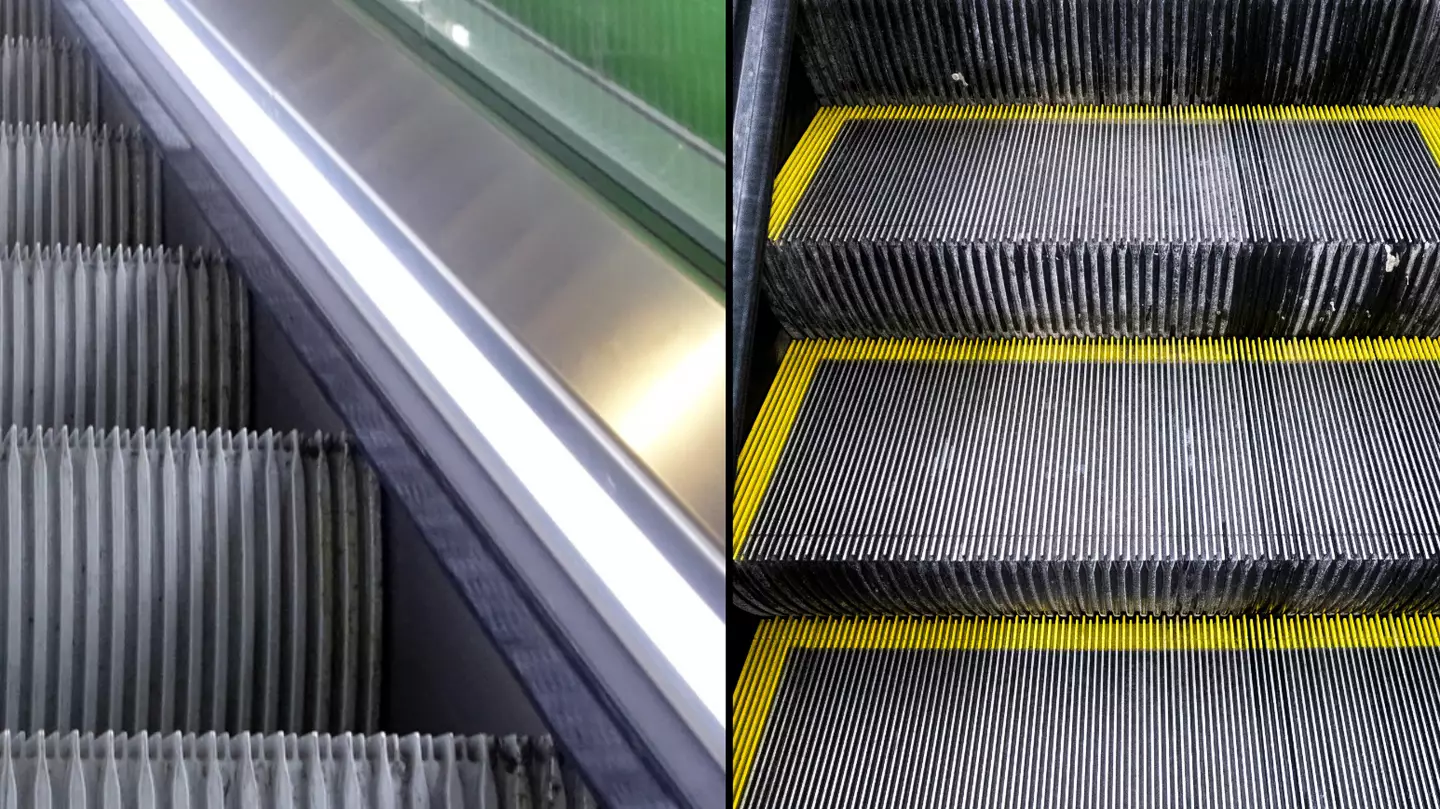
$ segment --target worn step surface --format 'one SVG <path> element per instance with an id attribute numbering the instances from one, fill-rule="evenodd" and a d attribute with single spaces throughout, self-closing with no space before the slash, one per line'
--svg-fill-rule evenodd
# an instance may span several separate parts
<path id="1" fill-rule="evenodd" d="M 1440 324 L 1440 111 L 1424 109 L 1244 109 L 1134 110 L 1108 108 L 931 107 L 821 110 L 777 179 L 763 281 L 777 316 L 793 335 L 809 337 L 901 337 L 1058 335 L 1261 336 L 1432 335 Z"/>
<path id="2" fill-rule="evenodd" d="M 807 75 L 823 104 L 983 103 L 1122 104 L 1438 104 L 1440 97 L 1440 6 L 1431 0 L 1115 0 L 1098 4 L 1069 0 L 904 0 L 801 0 L 796 39 Z"/>
<path id="3" fill-rule="evenodd" d="M 735 510 L 735 598 L 750 610 L 784 614 L 1046 614 L 1430 611 L 1440 606 L 1440 344 L 1424 339 L 1377 340 L 1011 341 L 803 341 L 792 344 L 740 459 Z"/>
<path id="4" fill-rule="evenodd" d="M 832 619 L 764 621 L 756 635 L 735 693 L 734 742 L 736 807 L 1108 807 L 1342 807 L 1434 805 L 1440 796 L 1440 698 L 1432 684 L 1440 673 L 1440 624 L 1432 617 L 1346 617 L 1105 620 L 1085 619 Z"/>

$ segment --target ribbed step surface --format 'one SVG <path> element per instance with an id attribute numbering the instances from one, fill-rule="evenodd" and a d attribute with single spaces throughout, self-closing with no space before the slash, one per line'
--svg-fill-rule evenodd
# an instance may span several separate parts
<path id="1" fill-rule="evenodd" d="M 1117 0 L 1113 2 L 965 0 L 802 0 L 797 32 L 806 72 L 823 104 L 996 102 L 1147 104 L 1440 104 L 1440 6 L 1430 0 L 1203 0 Z"/>
<path id="2" fill-rule="evenodd" d="M 6 125 L 0 126 L 0 245 L 29 244 L 156 246 L 162 244 L 160 205 L 160 157 L 138 132 L 120 128 L 66 125 Z"/>
<path id="3" fill-rule="evenodd" d="M 818 115 L 777 180 L 764 279 L 777 316 L 792 333 L 808 337 L 907 337 L 1071 335 L 1434 335 L 1440 326 L 1440 112 L 1426 109 L 1217 109 L 1172 111 L 936 107 L 880 110 L 828 109 Z"/>
<path id="4" fill-rule="evenodd" d="M 52 0 L 0 0 L 0 36 L 48 38 L 52 34 L 53 6 Z"/>
<path id="5" fill-rule="evenodd" d="M 13 123 L 72 124 L 94 124 L 98 117 L 98 73 L 84 48 L 63 40 L 6 38 L 0 45 L 0 120 Z"/>
<path id="6" fill-rule="evenodd" d="M 248 424 L 251 367 L 248 293 L 223 260 L 211 255 L 161 249 L 20 248 L 0 253 L 0 424 L 53 427 L 88 425 L 101 427 L 238 428 Z"/>
<path id="7" fill-rule="evenodd" d="M 374 475 L 343 440 L 256 433 L 10 431 L 5 435 L 0 505 L 1 633 L 6 664 L 0 674 L 0 728 L 22 730 L 370 730 L 377 722 L 381 619 L 380 496 Z"/>
<path id="8" fill-rule="evenodd" d="M 735 593 L 738 603 L 762 612 L 785 614 L 1050 614 L 1431 611 L 1440 600 L 1440 341 L 1405 340 L 1249 341 L 800 342 L 792 345 L 740 461 L 735 514 Z"/>
<path id="9" fill-rule="evenodd" d="M 595 802 L 570 766 L 559 759 L 549 738 L 409 735 L 268 735 L 52 734 L 36 736 L 0 732 L 0 807 L 103 807 L 107 809 L 373 809 L 377 807 L 453 809 L 593 809 Z"/>
<path id="10" fill-rule="evenodd" d="M 1440 626 L 1432 617 L 1142 620 L 864 620 L 766 621 L 752 647 L 735 696 L 735 787 L 739 809 L 770 807 L 1150 807 L 1359 807 L 1432 806 L 1440 802 L 1440 698 Z"/>

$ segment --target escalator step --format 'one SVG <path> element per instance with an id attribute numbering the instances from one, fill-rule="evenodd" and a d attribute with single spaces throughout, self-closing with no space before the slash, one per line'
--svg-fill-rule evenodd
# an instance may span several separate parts
<path id="1" fill-rule="evenodd" d="M 138 132 L 122 128 L 64 125 L 6 125 L 0 126 L 0 244 L 65 244 L 141 246 L 163 244 L 160 211 L 160 156 Z"/>
<path id="2" fill-rule="evenodd" d="M 217 256 L 160 249 L 24 248 L 0 253 L 0 424 L 51 427 L 67 426 L 205 428 L 246 426 L 250 404 L 249 297 L 237 275 Z"/>
<path id="3" fill-rule="evenodd" d="M 72 124 L 85 125 L 95 123 L 98 117 L 98 72 L 84 48 L 63 40 L 39 40 L 6 38 L 0 46 L 0 120 L 16 123 Z"/>
<path id="4" fill-rule="evenodd" d="M 1263 336 L 1436 335 L 1440 324 L 1440 111 L 1415 108 L 1322 109 L 1216 108 L 1174 110 L 933 107 L 821 110 L 777 179 L 764 280 L 778 318 L 795 335 L 815 338 L 1074 335 Z"/>
<path id="5" fill-rule="evenodd" d="M 1435 806 L 1440 799 L 1440 693 L 1432 686 L 1440 672 L 1440 623 L 1433 617 L 1352 617 L 1176 619 L 836 619 L 764 621 L 735 691 L 734 776 L 737 809 L 804 806 L 849 807 L 1284 807 Z"/>
<path id="6" fill-rule="evenodd" d="M 106 809 L 223 809 L 373 809 L 377 807 L 433 807 L 437 809 L 593 809 L 596 803 L 571 766 L 561 760 L 548 737 L 391 735 L 191 734 L 49 734 L 41 736 L 0 732 L 0 806 L 100 806 Z"/>
<path id="7" fill-rule="evenodd" d="M 0 514 L 0 564 L 4 567 L 0 632 L 7 664 L 0 672 L 0 727 L 10 730 L 303 731 L 371 730 L 377 722 L 381 623 L 380 493 L 373 473 L 344 439 L 246 432 L 30 431 L 12 428 L 4 437 Z"/>
<path id="8" fill-rule="evenodd" d="M 0 0 L 0 36 L 42 38 L 52 36 L 53 0 Z"/>
<path id="9" fill-rule="evenodd" d="M 1430 0 L 1391 0 L 1366 3 L 1353 0 L 1119 0 L 1112 2 L 964 0 L 801 0 L 797 31 L 802 59 L 821 104 L 985 103 L 1218 104 L 1440 104 L 1440 5 Z"/>
<path id="10" fill-rule="evenodd" d="M 1303 613 L 1431 611 L 1440 603 L 1440 340 L 1250 340 L 803 341 L 792 344 L 739 461 L 733 545 L 736 603 L 768 614 L 1219 614 L 1259 610 Z"/>

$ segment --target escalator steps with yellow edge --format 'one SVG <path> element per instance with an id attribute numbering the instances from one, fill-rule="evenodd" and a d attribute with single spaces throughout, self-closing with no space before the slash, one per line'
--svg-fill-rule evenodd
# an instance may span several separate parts
<path id="1" fill-rule="evenodd" d="M 807 806 L 859 807 L 1159 807 L 1435 806 L 1440 795 L 1440 621 L 1427 617 L 1268 617 L 1121 619 L 781 619 L 762 622 L 737 686 L 734 702 L 734 805 L 740 809 Z"/>
<path id="2" fill-rule="evenodd" d="M 800 341 L 792 343 L 739 461 L 733 542 L 736 603 L 763 614 L 1099 614 L 1430 611 L 1440 605 L 1440 340 L 1387 338 L 1338 340 L 1250 340 Z"/>
<path id="3" fill-rule="evenodd" d="M 1440 104 L 1440 6 L 1430 0 L 1388 0 L 1368 3 L 1351 0 L 1114 0 L 1107 2 L 1002 2 L 998 0 L 801 0 L 797 28 L 800 55 L 819 98 L 826 104 L 1005 102 L 1157 104 L 1263 103 L 1288 104 Z"/>
<path id="4" fill-rule="evenodd" d="M 822 108 L 776 179 L 763 279 L 778 320 L 794 335 L 811 338 L 1087 335 L 1170 336 L 1281 336 L 1436 335 L 1440 323 L 1440 110 L 1416 108 L 1162 108 L 944 107 Z"/>

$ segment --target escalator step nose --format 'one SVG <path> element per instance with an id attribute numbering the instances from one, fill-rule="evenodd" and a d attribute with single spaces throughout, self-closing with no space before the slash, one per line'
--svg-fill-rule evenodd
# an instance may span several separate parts
<path id="1" fill-rule="evenodd" d="M 377 722 L 381 586 L 379 487 L 373 474 L 344 441 L 291 434 L 232 432 L 11 430 L 0 448 L 1 635 L 7 664 L 0 673 L 0 726 L 10 730 L 217 731 L 329 731 L 373 728 Z"/>
<path id="2" fill-rule="evenodd" d="M 369 809 L 382 806 L 429 807 L 436 809 L 489 809 L 493 807 L 563 807 L 589 809 L 597 806 L 571 766 L 560 758 L 546 737 L 531 741 L 514 737 L 432 735 L 384 735 L 204 734 L 31 734 L 0 732 L 0 802 L 10 795 L 8 806 L 47 806 L 65 796 L 90 796 L 88 805 L 135 809 L 222 805 L 242 809 Z"/>

